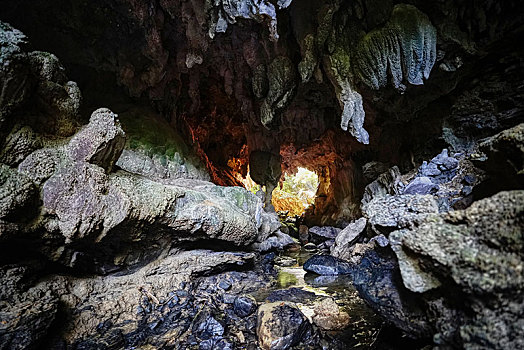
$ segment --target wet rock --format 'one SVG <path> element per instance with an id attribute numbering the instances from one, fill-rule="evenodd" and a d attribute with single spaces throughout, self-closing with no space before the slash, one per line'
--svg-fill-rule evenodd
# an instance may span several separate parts
<path id="1" fill-rule="evenodd" d="M 312 243 L 319 244 L 325 242 L 323 241 L 334 239 L 338 235 L 341 230 L 341 229 L 335 227 L 327 226 L 314 226 L 310 228 L 309 229 L 309 236 Z"/>
<path id="2" fill-rule="evenodd" d="M 258 243 L 254 243 L 252 246 L 254 250 L 262 252 L 266 252 L 272 250 L 282 250 L 286 247 L 295 243 L 293 239 L 288 235 L 278 230 L 276 233 L 268 238 L 262 242 Z"/>
<path id="3" fill-rule="evenodd" d="M 296 303 L 302 303 L 310 301 L 317 299 L 317 297 L 315 293 L 299 288 L 292 287 L 292 288 L 283 289 L 274 291 L 272 291 L 266 299 L 267 301 L 271 302 L 284 301 Z"/>
<path id="4" fill-rule="evenodd" d="M 118 116 L 107 109 L 102 108 L 95 111 L 91 116 L 89 124 L 73 137 L 68 146 L 68 153 L 72 160 L 88 162 L 102 167 L 106 172 L 110 172 L 121 154 L 125 145 L 125 135 L 118 120 Z"/>
<path id="5" fill-rule="evenodd" d="M 335 240 L 335 244 L 331 248 L 331 255 L 344 260 L 348 260 L 351 253 L 351 248 L 360 235 L 364 230 L 366 226 L 367 222 L 367 218 L 360 218 L 347 226 L 338 234 Z"/>
<path id="6" fill-rule="evenodd" d="M 277 265 L 283 267 L 288 267 L 293 266 L 297 264 L 297 260 L 294 258 L 282 256 L 283 257 L 277 257 L 275 260 L 275 265 Z"/>
<path id="7" fill-rule="evenodd" d="M 305 334 L 311 329 L 311 325 L 306 318 L 297 307 L 290 303 L 285 302 L 272 303 L 264 304 L 259 307 L 257 325 L 257 335 L 260 347 L 265 350 L 270 350 L 288 349 L 302 341 Z"/>
<path id="8" fill-rule="evenodd" d="M 234 308 L 234 312 L 240 317 L 246 317 L 250 315 L 255 312 L 257 308 L 257 304 L 255 299 L 249 296 L 239 296 L 235 298 L 233 306 Z"/>
<path id="9" fill-rule="evenodd" d="M 352 266 L 348 263 L 342 260 L 337 258 L 330 255 L 315 255 L 306 261 L 303 267 L 305 271 L 315 273 L 321 275 L 329 275 L 333 276 L 337 275 L 350 274 L 352 270 Z"/>
<path id="10" fill-rule="evenodd" d="M 353 283 L 362 298 L 380 315 L 411 336 L 417 338 L 427 338 L 432 335 L 431 327 L 423 310 L 422 300 L 415 294 L 410 292 L 403 287 L 401 279 L 398 272 L 398 266 L 394 260 L 387 256 L 383 256 L 373 250 L 369 250 L 364 256 L 358 265 L 356 265 L 352 275 Z"/>
<path id="11" fill-rule="evenodd" d="M 341 310 L 333 298 L 325 298 L 320 301 L 315 303 L 313 307 L 314 313 L 312 317 L 313 323 L 319 327 L 324 330 L 330 331 L 337 330 L 341 330 L 347 327 L 350 322 L 350 318 L 347 312 Z"/>

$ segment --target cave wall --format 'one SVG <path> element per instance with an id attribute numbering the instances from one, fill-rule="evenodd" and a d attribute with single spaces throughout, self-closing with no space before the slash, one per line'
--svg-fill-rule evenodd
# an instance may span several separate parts
<path id="1" fill-rule="evenodd" d="M 371 161 L 399 165 L 404 172 L 447 146 L 467 151 L 473 140 L 493 134 L 522 120 L 522 78 L 521 47 L 507 44 L 521 39 L 522 5 L 519 1 L 492 2 L 444 1 L 432 3 L 363 0 L 351 2 L 336 0 L 320 3 L 313 1 L 279 2 L 175 0 L 59 1 L 7 1 L 3 2 L 1 19 L 21 29 L 29 36 L 34 47 L 56 53 L 80 88 L 98 83 L 96 89 L 86 89 L 86 105 L 96 105 L 102 96 L 114 95 L 114 84 L 130 98 L 153 105 L 199 154 L 214 182 L 224 185 L 240 185 L 239 177 L 245 176 L 250 152 L 262 151 L 281 155 L 283 172 L 291 172 L 300 165 L 315 170 L 322 180 L 315 207 L 308 214 L 310 221 L 324 224 L 347 220 L 358 214 L 358 203 L 366 181 L 361 166 Z"/>

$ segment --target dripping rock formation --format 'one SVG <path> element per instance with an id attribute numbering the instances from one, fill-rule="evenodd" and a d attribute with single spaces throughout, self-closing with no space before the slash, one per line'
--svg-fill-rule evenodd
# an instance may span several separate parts
<path id="1" fill-rule="evenodd" d="M 91 0 L 3 0 L 0 9 L 0 349 L 431 349 L 524 349 L 524 83 L 524 5 L 519 1 L 428 1 L 198 0 Z M 315 197 L 303 214 L 294 216 L 272 203 L 272 192 L 303 167 L 319 176 Z"/>

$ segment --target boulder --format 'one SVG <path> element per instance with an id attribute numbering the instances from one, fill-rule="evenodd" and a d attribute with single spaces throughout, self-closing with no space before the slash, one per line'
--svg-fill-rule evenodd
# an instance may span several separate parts
<path id="1" fill-rule="evenodd" d="M 125 135 L 118 120 L 118 116 L 110 111 L 109 109 L 101 108 L 92 113 L 89 124 L 74 136 L 69 143 L 68 148 L 68 154 L 73 161 L 80 161 L 98 165 L 107 172 L 111 172 L 114 165 L 120 156 L 125 145 Z"/>
<path id="2" fill-rule="evenodd" d="M 302 313 L 294 304 L 287 302 L 276 302 L 261 305 L 258 310 L 257 331 L 257 335 L 260 347 L 265 350 L 279 350 L 288 349 L 301 342 L 307 332 L 311 330 L 311 325 L 307 319 Z"/>
<path id="3" fill-rule="evenodd" d="M 353 245 L 365 228 L 367 223 L 367 218 L 360 218 L 347 226 L 336 236 L 334 245 L 331 248 L 331 255 L 344 260 L 348 260 L 351 253 L 352 247 Z"/>
<path id="4" fill-rule="evenodd" d="M 399 168 L 395 166 L 380 175 L 379 175 L 377 179 L 366 186 L 364 192 L 362 200 L 362 205 L 369 203 L 372 199 L 382 197 L 387 195 L 391 195 L 400 194 L 403 185 L 400 176 L 401 176 Z"/>
<path id="5" fill-rule="evenodd" d="M 422 176 L 424 177 L 417 177 L 406 186 L 403 191 L 403 194 L 418 194 L 423 195 L 428 194 L 432 194 L 438 191 L 439 186 L 433 183 L 429 177 Z"/>
<path id="6" fill-rule="evenodd" d="M 375 198 L 366 204 L 362 206 L 363 215 L 368 219 L 370 224 L 375 227 L 380 227 L 393 229 L 397 228 L 408 227 L 424 220 L 428 214 L 438 213 L 438 205 L 433 196 L 429 195 L 386 195 L 382 197 Z"/>
<path id="7" fill-rule="evenodd" d="M 350 274 L 352 270 L 351 264 L 330 255 L 315 255 L 307 260 L 303 266 L 304 270 L 308 272 L 312 272 L 321 275 L 325 275 L 332 276 L 339 275 Z"/>
<path id="8" fill-rule="evenodd" d="M 338 235 L 341 230 L 341 229 L 335 227 L 327 226 L 314 226 L 310 228 L 309 229 L 309 236 L 312 243 L 318 244 L 322 243 L 325 241 L 333 239 Z"/>

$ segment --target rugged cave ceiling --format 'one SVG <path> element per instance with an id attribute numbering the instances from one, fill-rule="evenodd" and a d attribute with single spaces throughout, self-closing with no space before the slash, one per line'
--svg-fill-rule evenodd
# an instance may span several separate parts
<path id="1" fill-rule="evenodd" d="M 356 1 L 246 1 L 247 7 L 235 7 L 242 2 L 214 1 L 147 0 L 84 1 L 4 0 L 0 17 L 28 35 L 34 48 L 55 53 L 65 65 L 70 78 L 78 82 L 83 93 L 85 111 L 104 105 L 116 111 L 129 99 L 151 106 L 166 119 L 161 126 L 174 128 L 194 149 L 207 168 L 214 182 L 223 185 L 240 185 L 249 170 L 257 182 L 275 186 L 281 173 L 293 172 L 300 166 L 314 170 L 319 175 L 320 184 L 314 209 L 306 214 L 311 223 L 332 224 L 355 217 L 359 210 L 359 200 L 367 181 L 361 166 L 371 161 L 398 166 L 407 171 L 446 147 L 465 152 L 470 142 L 516 124 L 522 117 L 522 45 L 505 45 L 512 42 L 522 42 L 522 5 L 520 1 L 493 2 L 489 1 L 407 1 L 408 5 L 393 1 L 360 0 Z"/>

